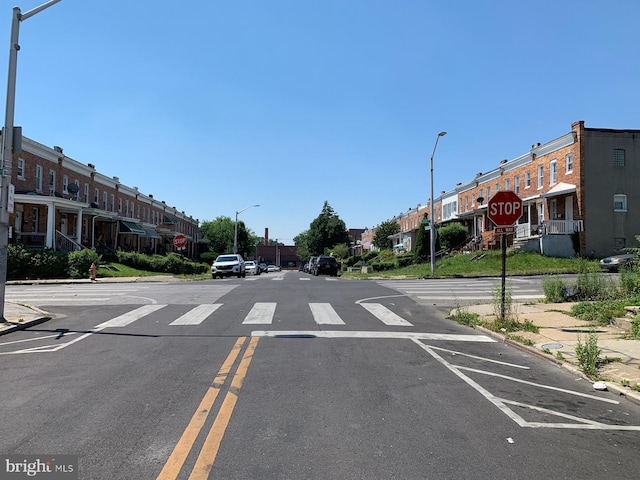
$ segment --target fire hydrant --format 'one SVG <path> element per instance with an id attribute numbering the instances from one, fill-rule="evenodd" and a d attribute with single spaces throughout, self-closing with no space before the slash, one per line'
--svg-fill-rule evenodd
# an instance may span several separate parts
<path id="1" fill-rule="evenodd" d="M 96 281 L 96 273 L 97 269 L 95 263 L 92 263 L 89 269 L 89 276 L 91 281 L 94 282 Z"/>

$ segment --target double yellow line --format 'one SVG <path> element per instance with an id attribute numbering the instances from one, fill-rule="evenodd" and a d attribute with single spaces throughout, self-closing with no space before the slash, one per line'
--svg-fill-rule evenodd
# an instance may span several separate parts
<path id="1" fill-rule="evenodd" d="M 171 454 L 156 480 L 172 480 L 176 479 L 196 440 L 203 427 L 217 397 L 225 383 L 237 358 L 247 341 L 247 337 L 239 337 L 216 376 Z M 259 338 L 252 337 L 243 355 L 221 406 L 208 433 L 190 476 L 189 480 L 207 479 L 215 461 L 222 439 L 228 425 L 246 374 L 254 354 Z"/>

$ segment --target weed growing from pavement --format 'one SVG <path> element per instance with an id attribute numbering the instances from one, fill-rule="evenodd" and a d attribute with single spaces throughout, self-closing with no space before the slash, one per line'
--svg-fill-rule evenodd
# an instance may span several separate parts
<path id="1" fill-rule="evenodd" d="M 534 324 L 531 320 L 525 319 L 525 320 L 522 327 L 524 331 L 534 333 L 539 333 L 539 327 Z"/>
<path id="2" fill-rule="evenodd" d="M 598 348 L 597 341 L 598 337 L 596 331 L 591 331 L 588 335 L 584 343 L 583 343 L 580 334 L 578 337 L 578 342 L 575 348 L 575 351 L 578 364 L 584 373 L 591 377 L 596 377 L 598 373 L 598 369 L 599 357 L 602 351 Z"/>
<path id="3" fill-rule="evenodd" d="M 629 380 L 625 379 L 622 379 L 621 381 L 621 385 L 624 387 L 629 387 L 630 385 L 630 384 Z"/>
<path id="4" fill-rule="evenodd" d="M 536 344 L 531 340 L 523 337 L 519 335 L 508 334 L 507 337 L 509 339 L 525 345 L 533 347 Z"/>
<path id="5" fill-rule="evenodd" d="M 557 357 L 555 358 L 561 361 L 564 361 L 565 359 L 565 358 L 561 351 L 557 351 L 555 356 Z"/>
<path id="6" fill-rule="evenodd" d="M 448 311 L 448 318 L 453 320 L 460 324 L 470 326 L 476 326 L 482 324 L 479 315 L 468 311 L 468 307 L 460 305 L 457 301 L 456 306 Z"/>
<path id="7" fill-rule="evenodd" d="M 542 349 L 542 352 L 546 354 L 552 355 L 552 353 L 550 349 L 546 347 Z"/>
<path id="8" fill-rule="evenodd" d="M 543 290 L 545 297 L 546 301 L 553 303 L 560 303 L 565 301 L 563 293 L 566 288 L 566 286 L 562 279 L 556 276 L 545 276 L 542 282 Z"/>

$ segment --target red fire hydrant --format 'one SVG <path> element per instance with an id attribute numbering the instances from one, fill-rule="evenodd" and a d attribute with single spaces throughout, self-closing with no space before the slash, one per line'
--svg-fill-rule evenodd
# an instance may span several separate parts
<path id="1" fill-rule="evenodd" d="M 89 276 L 91 281 L 94 282 L 96 281 L 96 273 L 97 269 L 95 263 L 92 263 L 89 269 Z"/>

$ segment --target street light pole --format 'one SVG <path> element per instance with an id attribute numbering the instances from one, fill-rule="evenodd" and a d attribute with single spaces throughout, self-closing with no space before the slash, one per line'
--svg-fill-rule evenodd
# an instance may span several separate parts
<path id="1" fill-rule="evenodd" d="M 438 133 L 432 154 L 430 158 L 430 206 L 430 252 L 431 272 L 433 276 L 435 272 L 435 257 L 436 235 L 435 223 L 434 204 L 433 170 L 433 160 L 438 142 L 439 138 L 445 135 L 448 133 L 443 131 Z"/>
<path id="2" fill-rule="evenodd" d="M 235 212 L 235 219 L 234 234 L 234 238 L 233 253 L 238 253 L 237 241 L 238 225 L 238 215 L 248 209 L 254 207 L 260 207 L 260 205 L 251 205 L 241 210 Z"/>
<path id="3" fill-rule="evenodd" d="M 20 21 L 21 22 L 62 0 L 51 0 L 22 14 L 19 7 L 13 8 L 10 44 L 7 89 L 4 126 L 2 132 L 2 151 L 0 168 L 1 172 L 0 177 L 0 320 L 4 321 L 5 291 L 7 272 L 9 229 L 9 216 L 10 212 L 9 197 L 9 192 L 11 181 L 13 153 L 15 148 L 14 143 L 14 118 L 17 64 L 17 54 L 20 47 L 18 42 Z"/>

